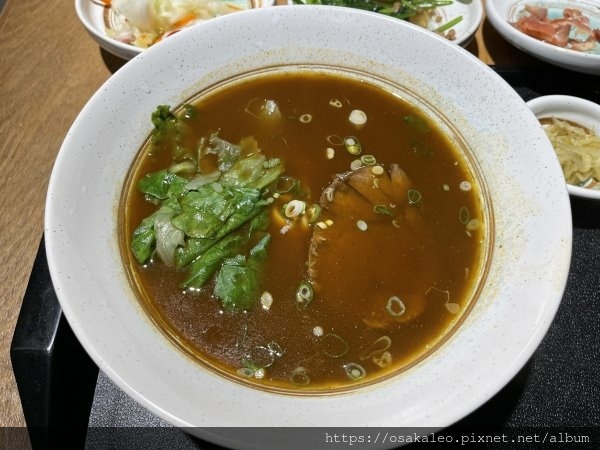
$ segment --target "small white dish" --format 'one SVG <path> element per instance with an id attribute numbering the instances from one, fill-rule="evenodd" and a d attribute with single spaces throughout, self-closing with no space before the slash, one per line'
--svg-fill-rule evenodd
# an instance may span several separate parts
<path id="1" fill-rule="evenodd" d="M 487 0 L 485 6 L 486 16 L 494 28 L 511 44 L 531 55 L 541 60 L 560 67 L 587 74 L 600 75 L 600 44 L 597 44 L 595 50 L 585 52 L 573 50 L 556 46 L 531 37 L 523 33 L 512 25 L 523 11 L 526 4 L 546 6 L 554 11 L 567 7 L 580 9 L 590 19 L 592 28 L 600 28 L 600 8 L 597 1 L 581 0 Z"/>
<path id="2" fill-rule="evenodd" d="M 538 97 L 529 101 L 526 103 L 538 119 L 549 118 L 554 117 L 579 124 L 593 131 L 597 134 L 600 134 L 600 106 L 596 103 L 578 97 L 562 95 L 550 95 Z M 593 189 L 577 186 L 567 183 L 567 190 L 572 196 L 588 198 L 600 200 L 600 190 Z"/>

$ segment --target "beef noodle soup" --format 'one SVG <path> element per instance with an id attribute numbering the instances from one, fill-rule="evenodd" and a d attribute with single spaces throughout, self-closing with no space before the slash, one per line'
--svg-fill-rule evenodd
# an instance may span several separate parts
<path id="1" fill-rule="evenodd" d="M 153 131 L 131 168 L 122 197 L 119 220 L 122 255 L 133 287 L 147 314 L 177 347 L 206 367 L 232 379 L 266 389 L 292 393 L 322 393 L 350 389 L 384 379 L 413 365 L 434 351 L 464 319 L 476 297 L 485 270 L 491 227 L 483 186 L 461 146 L 428 115 L 403 96 L 356 77 L 327 72 L 306 70 L 297 72 L 274 71 L 225 83 L 174 108 L 161 104 L 152 115 Z"/>

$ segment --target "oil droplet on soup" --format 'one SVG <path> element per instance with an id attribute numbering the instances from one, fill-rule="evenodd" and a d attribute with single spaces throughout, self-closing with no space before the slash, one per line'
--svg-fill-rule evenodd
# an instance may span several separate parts
<path id="1" fill-rule="evenodd" d="M 123 258 L 137 296 L 152 320 L 179 348 L 206 367 L 232 379 L 268 389 L 319 393 L 362 386 L 395 374 L 427 356 L 456 328 L 470 307 L 483 270 L 487 226 L 481 186 L 456 145 L 434 122 L 405 100 L 380 87 L 344 75 L 308 72 L 265 74 L 226 85 L 198 96 L 176 109 L 161 104 L 151 118 L 155 128 L 130 170 L 120 210 L 120 233 Z"/>

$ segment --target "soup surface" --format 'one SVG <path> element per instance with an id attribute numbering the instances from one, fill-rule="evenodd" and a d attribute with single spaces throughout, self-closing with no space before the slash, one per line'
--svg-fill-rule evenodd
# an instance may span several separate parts
<path id="1" fill-rule="evenodd" d="M 305 71 L 264 74 L 221 86 L 196 97 L 175 110 L 163 105 L 152 116 L 155 129 L 132 167 L 121 202 L 120 233 L 125 264 L 139 299 L 154 322 L 182 350 L 208 368 L 239 381 L 274 390 L 320 393 L 346 389 L 380 380 L 414 364 L 433 351 L 463 319 L 474 298 L 484 270 L 488 228 L 481 187 L 455 143 L 431 120 L 406 100 L 374 84 L 338 74 Z"/>

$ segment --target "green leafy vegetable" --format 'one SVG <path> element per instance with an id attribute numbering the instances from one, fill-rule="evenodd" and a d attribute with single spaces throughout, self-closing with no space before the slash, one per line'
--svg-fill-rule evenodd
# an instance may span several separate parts
<path id="1" fill-rule="evenodd" d="M 228 171 L 224 173 L 221 179 L 221 183 L 236 186 L 244 186 L 259 189 L 266 187 L 277 180 L 282 172 L 281 167 L 281 161 L 277 158 L 268 159 L 262 154 L 256 153 L 243 158 L 238 159 L 231 167 Z"/>
<path id="2" fill-rule="evenodd" d="M 244 237 L 239 235 L 234 234 L 228 236 L 208 249 L 190 265 L 188 276 L 180 286 L 185 289 L 192 288 L 199 289 L 205 285 L 220 266 L 226 258 L 230 257 L 237 252 L 245 241 Z"/>
<path id="3" fill-rule="evenodd" d="M 243 310 L 250 309 L 259 297 L 260 280 L 262 263 L 266 254 L 266 248 L 270 240 L 270 235 L 265 235 L 251 250 L 248 258 L 243 255 L 236 255 L 235 257 L 224 260 L 216 279 L 214 294 L 222 300 L 223 306 L 227 309 Z"/>
<path id="4" fill-rule="evenodd" d="M 181 195 L 184 191 L 187 180 L 165 169 L 157 172 L 149 173 L 139 180 L 138 185 L 140 192 L 144 193 L 149 201 L 156 203 L 156 201 L 164 200 L 171 197 Z"/>
<path id="5" fill-rule="evenodd" d="M 163 248 L 169 247 L 165 240 L 181 242 L 181 236 L 174 230 L 177 236 L 171 236 L 166 233 L 166 229 L 161 229 L 161 221 L 166 217 L 171 217 L 180 210 L 176 199 L 173 198 L 168 200 L 154 213 L 148 217 L 142 220 L 141 224 L 133 231 L 131 248 L 136 260 L 141 264 L 147 263 L 151 258 L 157 246 L 161 249 L 161 253 L 164 257 Z M 169 258 L 164 262 L 169 263 Z M 157 226 L 160 230 L 157 234 Z M 158 227 L 157 224 L 157 217 L 158 219 Z"/>
<path id="6" fill-rule="evenodd" d="M 131 248 L 136 260 L 141 264 L 145 264 L 151 257 L 155 249 L 156 237 L 154 230 L 154 220 L 155 216 L 151 215 L 143 220 L 133 233 Z"/>
<path id="7" fill-rule="evenodd" d="M 380 13 L 400 19 L 408 19 L 426 10 L 436 9 L 435 8 L 452 4 L 452 0 L 293 0 L 294 4 L 315 5 L 328 5 L 348 7 L 369 11 Z"/>
<path id="8" fill-rule="evenodd" d="M 166 137 L 174 135 L 177 131 L 177 127 L 178 119 L 168 105 L 159 105 L 155 111 L 151 114 L 151 121 L 154 126 L 151 139 L 155 143 Z"/>
<path id="9" fill-rule="evenodd" d="M 283 165 L 278 158 L 268 158 L 262 154 L 255 139 L 251 137 L 242 139 L 239 145 L 233 145 L 214 133 L 195 144 L 198 149 L 197 156 L 216 155 L 219 169 L 209 173 L 201 173 L 198 162 L 188 154 L 183 156 L 177 151 L 172 153 L 173 162 L 169 168 L 147 174 L 138 181 L 137 187 L 149 202 L 158 205 L 158 210 L 141 221 L 132 236 L 131 250 L 139 264 L 150 263 L 154 254 L 166 265 L 186 269 L 186 275 L 180 286 L 185 289 L 202 289 L 214 276 L 215 282 L 215 294 L 227 309 L 247 309 L 256 301 L 262 264 L 270 237 L 265 232 L 269 222 L 268 202 L 264 199 L 267 186 L 273 185 L 283 172 Z M 152 137 L 154 143 L 159 142 L 161 146 L 179 150 L 178 133 L 183 121 L 198 113 L 193 106 L 183 108 L 178 117 L 165 105 L 160 105 L 152 116 L 152 122 L 155 127 Z M 247 256 L 243 254 L 252 243 L 256 243 Z"/>

